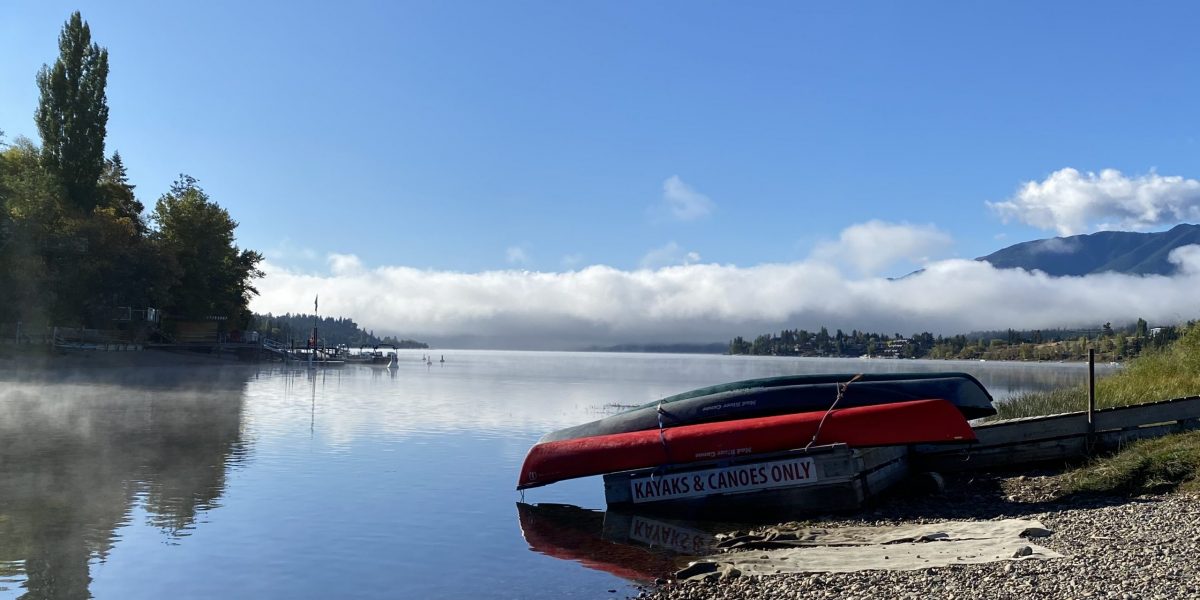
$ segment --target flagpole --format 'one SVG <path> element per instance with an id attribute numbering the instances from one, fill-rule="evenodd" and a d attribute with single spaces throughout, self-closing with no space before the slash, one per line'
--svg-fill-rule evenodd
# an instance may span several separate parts
<path id="1" fill-rule="evenodd" d="M 318 304 L 319 294 L 314 297 L 314 321 L 311 338 L 311 347 L 309 357 L 309 367 L 310 369 L 314 367 L 314 359 L 318 344 L 318 327 L 319 313 Z"/>

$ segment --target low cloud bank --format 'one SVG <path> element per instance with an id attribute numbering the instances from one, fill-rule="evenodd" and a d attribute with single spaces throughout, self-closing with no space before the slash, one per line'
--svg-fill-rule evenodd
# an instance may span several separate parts
<path id="1" fill-rule="evenodd" d="M 838 328 L 905 333 L 924 331 L 949 334 L 981 329 L 1042 328 L 1127 322 L 1141 316 L 1156 324 L 1200 317 L 1195 291 L 1200 288 L 1200 245 L 1175 249 L 1171 256 L 1180 273 L 1171 277 L 1110 274 L 1056 278 L 1037 272 L 996 269 L 984 262 L 954 259 L 928 263 L 923 271 L 900 280 L 846 276 L 830 262 L 819 260 L 742 267 L 714 264 L 694 264 L 628 271 L 601 265 L 555 273 L 507 270 L 472 273 L 422 270 L 400 266 L 365 268 L 354 255 L 332 255 L 328 274 L 303 273 L 267 262 L 253 309 L 259 312 L 304 312 L 315 294 L 320 294 L 322 314 L 349 316 L 379 334 L 387 333 L 428 341 L 442 347 L 577 349 L 596 344 L 713 342 L 788 328 Z"/>
<path id="2" fill-rule="evenodd" d="M 1101 230 L 1145 230 L 1186 221 L 1200 220 L 1200 181 L 1179 176 L 1163 176 L 1153 172 L 1137 177 L 1129 177 L 1114 169 L 1084 173 L 1072 168 L 1065 168 L 1052 173 L 1044 181 L 1027 181 L 1011 199 L 987 205 L 1006 221 L 1015 220 L 1044 230 L 1055 230 L 1059 235 L 1066 236 Z"/>

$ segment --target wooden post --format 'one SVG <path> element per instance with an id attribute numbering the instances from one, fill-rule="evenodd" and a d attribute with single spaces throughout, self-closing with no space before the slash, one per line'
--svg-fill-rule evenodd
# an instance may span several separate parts
<path id="1" fill-rule="evenodd" d="M 1094 416 L 1096 400 L 1095 395 L 1095 348 L 1089 348 L 1088 353 L 1088 373 L 1089 377 L 1088 386 L 1088 408 L 1087 417 L 1089 434 L 1095 432 L 1095 425 Z"/>

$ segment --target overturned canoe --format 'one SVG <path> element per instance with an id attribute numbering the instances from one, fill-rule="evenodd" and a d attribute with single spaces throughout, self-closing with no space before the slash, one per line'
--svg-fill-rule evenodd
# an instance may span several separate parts
<path id="1" fill-rule="evenodd" d="M 921 399 L 817 412 L 796 413 L 585 437 L 538 443 L 530 449 L 522 466 L 517 489 L 531 488 L 567 479 L 614 472 L 800 448 L 813 441 L 824 444 L 837 442 L 859 447 L 973 441 L 975 436 L 963 413 L 951 402 L 940 399 Z"/>
<path id="2" fill-rule="evenodd" d="M 539 443 L 711 422 L 796 413 L 828 410 L 837 397 L 839 387 L 856 378 L 854 382 L 846 386 L 843 396 L 837 403 L 838 408 L 877 405 L 921 399 L 936 398 L 950 402 L 969 420 L 996 414 L 992 398 L 980 382 L 969 374 L 953 372 L 934 373 L 832 374 L 790 376 L 741 381 L 703 388 L 665 398 L 601 419 L 548 433 L 540 439 Z"/>

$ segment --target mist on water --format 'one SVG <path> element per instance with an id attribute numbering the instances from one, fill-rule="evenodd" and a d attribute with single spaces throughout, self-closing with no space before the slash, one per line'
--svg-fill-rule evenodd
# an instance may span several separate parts
<path id="1" fill-rule="evenodd" d="M 24 586 L 26 598 L 89 598 L 89 562 L 105 559 L 119 539 L 118 531 L 139 508 L 167 540 L 188 535 L 201 514 L 217 505 L 225 489 L 228 470 L 245 459 L 251 445 L 242 437 L 243 395 L 248 374 L 243 371 L 206 369 L 204 373 L 188 373 L 174 369 L 155 370 L 132 376 L 87 369 L 72 371 L 0 373 L 0 586 Z"/>

